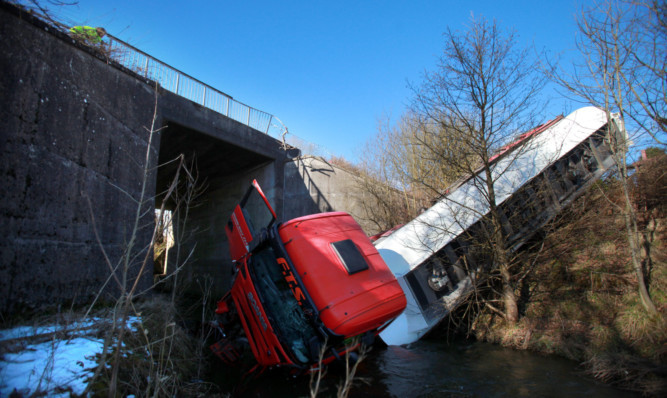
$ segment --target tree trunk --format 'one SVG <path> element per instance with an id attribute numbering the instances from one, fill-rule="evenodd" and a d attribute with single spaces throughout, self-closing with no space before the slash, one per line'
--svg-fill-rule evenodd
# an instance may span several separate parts
<path id="1" fill-rule="evenodd" d="M 492 227 L 493 227 L 491 244 L 494 255 L 494 260 L 500 270 L 502 287 L 502 298 L 504 306 L 504 313 L 506 321 L 513 324 L 518 322 L 519 317 L 518 304 L 517 299 L 511 279 L 510 264 L 506 240 L 502 228 L 501 218 L 495 200 L 495 193 L 490 166 L 487 165 L 485 174 L 487 183 L 488 198 L 490 206 L 490 212 Z"/>
<path id="2" fill-rule="evenodd" d="M 501 278 L 502 278 L 503 300 L 505 311 L 505 318 L 507 322 L 514 324 L 519 321 L 519 315 L 517 299 L 511 280 L 511 275 L 506 264 L 500 266 Z"/>
<path id="3" fill-rule="evenodd" d="M 498 265 L 500 271 L 502 287 L 502 296 L 504 307 L 506 321 L 512 324 L 518 322 L 519 317 L 518 304 L 513 284 L 512 284 L 509 260 L 504 237 L 502 232 L 499 228 L 500 225 L 497 215 L 494 219 L 494 245 L 495 259 Z"/>
<path id="4" fill-rule="evenodd" d="M 634 212 L 629 194 L 627 179 L 622 175 L 622 185 L 625 202 L 625 207 L 623 212 L 627 235 L 631 256 L 631 261 L 637 277 L 638 287 L 638 291 L 642 305 L 652 315 L 658 312 L 649 294 L 644 269 L 641 263 L 640 256 L 640 247 L 638 243 L 638 230 L 636 217 L 636 213 Z"/>
<path id="5" fill-rule="evenodd" d="M 622 189 L 624 202 L 623 214 L 631 257 L 632 265 L 635 271 L 637 277 L 638 291 L 640 298 L 642 304 L 648 313 L 652 315 L 656 314 L 657 310 L 649 294 L 644 269 L 641 263 L 641 257 L 639 241 L 639 235 L 637 223 L 637 216 L 630 195 L 629 181 L 628 176 L 626 158 L 627 144 L 624 140 L 617 138 L 614 134 L 614 130 L 608 130 L 608 140 L 611 145 L 613 152 L 613 158 L 617 166 L 620 173 L 620 181 Z M 612 120 L 608 112 L 608 120 Z"/>

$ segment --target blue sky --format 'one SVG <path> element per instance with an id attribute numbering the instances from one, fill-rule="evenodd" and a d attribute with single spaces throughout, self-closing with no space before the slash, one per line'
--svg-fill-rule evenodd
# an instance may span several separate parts
<path id="1" fill-rule="evenodd" d="M 572 50 L 575 28 L 573 16 L 579 5 L 575 0 L 531 1 L 503 1 L 481 0 L 473 2 L 444 0 L 380 1 L 226 1 L 105 1 L 79 0 L 78 5 L 50 9 L 69 22 L 104 27 L 111 33 L 172 66 L 232 96 L 239 101 L 277 116 L 298 137 L 326 148 L 330 152 L 356 162 L 367 139 L 376 134 L 379 121 L 400 116 L 411 95 L 406 82 L 419 82 L 424 70 L 433 70 L 443 45 L 443 33 L 446 29 L 463 30 L 473 14 L 497 20 L 502 27 L 515 29 L 522 44 L 534 43 L 537 48 L 556 53 Z M 552 107 L 554 115 L 579 107 L 556 99 Z"/>

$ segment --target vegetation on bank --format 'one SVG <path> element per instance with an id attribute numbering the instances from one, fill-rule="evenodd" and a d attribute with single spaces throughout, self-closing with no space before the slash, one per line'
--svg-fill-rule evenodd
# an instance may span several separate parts
<path id="1" fill-rule="evenodd" d="M 412 84 L 413 98 L 399 121 L 383 129 L 370 143 L 362 161 L 368 194 L 373 200 L 369 213 L 379 217 L 375 224 L 407 222 L 432 200 L 441 198 L 454 177 L 469 176 L 476 179 L 476 188 L 490 211 L 476 215 L 485 218 L 485 238 L 474 242 L 477 251 L 486 254 L 485 264 L 495 264 L 490 270 L 476 270 L 479 283 L 467 305 L 451 317 L 450 330 L 462 330 L 481 339 L 510 346 L 563 355 L 581 362 L 592 376 L 617 386 L 656 395 L 667 391 L 665 359 L 667 328 L 665 249 L 665 190 L 667 115 L 665 96 L 665 12 L 667 4 L 664 0 L 607 0 L 583 6 L 575 18 L 578 28 L 576 51 L 572 62 L 560 63 L 557 57 L 543 56 L 545 63 L 535 67 L 511 30 L 505 31 L 494 22 L 473 18 L 463 32 L 447 30 L 443 53 L 434 71 L 424 73 L 421 83 Z M 533 248 L 516 253 L 508 249 L 499 214 L 490 160 L 512 137 L 537 125 L 544 75 L 561 88 L 561 94 L 604 111 L 609 121 L 614 113 L 624 120 L 607 128 L 604 139 L 611 151 L 616 175 L 610 176 L 565 210 L 547 232 L 532 237 Z M 635 169 L 627 163 L 634 154 L 631 141 L 640 147 L 655 146 L 656 159 Z M 377 196 L 377 185 L 396 187 L 397 193 L 387 189 Z M 628 134 L 627 138 L 612 133 L 616 128 Z M 494 170 L 499 179 L 504 171 Z"/>
<path id="2" fill-rule="evenodd" d="M 633 198 L 640 221 L 643 242 L 642 259 L 652 299 L 659 312 L 654 316 L 645 310 L 636 291 L 637 276 L 630 264 L 627 235 L 622 214 L 617 205 L 623 201 L 618 179 L 611 177 L 597 184 L 584 196 L 572 203 L 546 234 L 543 245 L 525 254 L 531 261 L 522 281 L 517 285 L 522 315 L 518 323 L 510 323 L 488 310 L 482 310 L 470 325 L 470 333 L 479 339 L 515 348 L 560 355 L 579 362 L 587 374 L 618 387 L 657 396 L 667 392 L 667 239 L 667 157 L 663 153 L 633 175 Z"/>

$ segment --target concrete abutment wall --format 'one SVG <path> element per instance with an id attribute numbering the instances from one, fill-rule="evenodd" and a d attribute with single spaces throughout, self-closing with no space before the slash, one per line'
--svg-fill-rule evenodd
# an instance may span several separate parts
<path id="1" fill-rule="evenodd" d="M 136 247 L 140 253 L 152 236 L 154 196 L 170 178 L 169 169 L 157 168 L 158 164 L 182 153 L 188 160 L 194 157 L 206 188 L 189 218 L 198 248 L 188 269 L 191 274 L 223 274 L 228 258 L 224 228 L 226 218 L 253 178 L 260 180 L 272 200 L 281 207 L 285 153 L 275 139 L 161 89 L 156 90 L 152 83 L 108 61 L 101 55 L 6 3 L 0 3 L 0 146 L 0 229 L 4 238 L 0 244 L 0 314 L 11 314 L 23 309 L 35 309 L 55 303 L 88 303 L 104 285 L 111 272 L 103 251 L 114 266 L 121 260 L 131 235 L 141 189 L 149 134 L 147 130 L 156 114 L 155 128 L 164 128 L 153 136 L 149 159 L 145 201 Z M 152 286 L 152 259 L 140 279 L 139 292 Z M 130 263 L 131 275 L 138 275 L 142 255 Z M 117 286 L 113 280 L 108 284 L 106 298 L 113 298 Z"/>
<path id="2" fill-rule="evenodd" d="M 138 198 L 141 187 L 142 166 L 149 137 L 142 128 L 151 121 L 155 94 L 148 85 L 116 70 L 100 60 L 68 43 L 66 39 L 51 35 L 46 25 L 30 23 L 30 18 L 3 4 L 0 10 L 0 111 L 2 154 L 0 164 L 0 223 L 4 239 L 0 243 L 0 292 L 2 313 L 54 303 L 83 302 L 97 293 L 110 273 L 101 249 L 115 261 L 122 257 L 123 245 L 131 235 L 130 222 L 136 209 L 126 195 L 111 184 L 121 186 L 126 193 Z M 138 232 L 140 241 L 151 237 L 146 230 Z M 155 191 L 151 178 L 148 189 Z M 142 285 L 146 285 L 150 279 L 142 278 Z M 153 157 L 158 151 L 152 147 Z M 136 275 L 136 265 L 131 272 Z"/>
<path id="3" fill-rule="evenodd" d="M 153 208 L 158 207 L 175 174 L 174 162 L 168 162 L 182 155 L 186 164 L 194 165 L 201 191 L 188 213 L 181 243 L 181 258 L 193 253 L 182 274 L 185 280 L 212 279 L 214 296 L 228 290 L 231 265 L 224 229 L 227 219 L 253 179 L 258 180 L 281 220 L 324 211 L 347 211 L 356 217 L 359 210 L 353 175 L 316 158 L 289 159 L 280 142 L 260 132 L 178 96 L 113 63 L 102 54 L 76 42 L 63 33 L 7 3 L 0 2 L 0 116 L 0 231 L 4 238 L 0 243 L 0 314 L 4 317 L 25 309 L 34 310 L 55 304 L 87 304 L 106 285 L 105 299 L 113 299 L 119 290 L 109 271 L 120 262 L 130 240 L 144 177 L 144 165 L 150 136 L 148 130 L 153 122 L 156 130 L 150 145 L 146 191 L 135 249 L 129 275 L 137 276 L 154 226 Z M 138 292 L 153 285 L 151 256 L 140 278 Z"/>

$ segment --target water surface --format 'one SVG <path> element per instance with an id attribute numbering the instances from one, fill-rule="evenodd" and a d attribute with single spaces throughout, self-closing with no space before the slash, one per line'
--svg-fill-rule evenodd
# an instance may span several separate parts
<path id="1" fill-rule="evenodd" d="M 491 344 L 464 340 L 449 343 L 438 340 L 423 340 L 407 346 L 374 347 L 372 352 L 359 366 L 358 375 L 366 381 L 356 383 L 349 396 L 353 398 L 360 397 L 394 397 L 399 398 L 424 397 L 564 397 L 611 398 L 640 396 L 596 382 L 583 374 L 577 363 L 563 358 L 510 349 Z M 278 372 L 271 372 L 249 383 L 234 395 L 244 397 L 309 397 L 309 377 L 293 378 Z M 335 396 L 337 386 L 344 373 L 342 367 L 331 367 L 320 391 L 323 397 Z"/>
<path id="2" fill-rule="evenodd" d="M 517 351 L 487 343 L 460 341 L 450 344 L 441 341 L 426 340 L 404 347 L 390 346 L 378 353 L 374 359 L 378 372 L 375 381 L 386 386 L 386 396 L 397 397 L 559 397 L 567 396 L 606 397 L 627 397 L 629 393 L 598 383 L 583 375 L 575 362 L 555 356 L 546 356 L 524 351 Z"/>

